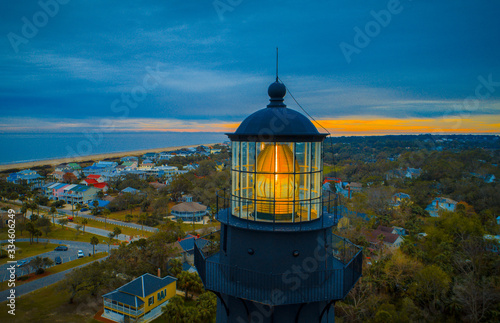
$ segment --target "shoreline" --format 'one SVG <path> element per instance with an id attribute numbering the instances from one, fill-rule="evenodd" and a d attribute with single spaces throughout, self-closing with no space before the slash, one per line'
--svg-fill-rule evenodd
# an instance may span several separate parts
<path id="1" fill-rule="evenodd" d="M 28 169 L 33 167 L 48 166 L 55 166 L 64 163 L 77 162 L 94 161 L 106 159 L 111 158 L 116 158 L 120 157 L 142 155 L 149 152 L 154 152 L 156 153 L 166 151 L 173 151 L 184 148 L 188 148 L 197 147 L 201 145 L 213 145 L 216 143 L 209 143 L 205 144 L 188 145 L 168 147 L 148 149 L 120 152 L 116 152 L 73 157 L 55 158 L 51 159 L 34 161 L 26 162 L 22 162 L 0 165 L 0 172 L 4 172 L 9 170 L 22 169 Z"/>

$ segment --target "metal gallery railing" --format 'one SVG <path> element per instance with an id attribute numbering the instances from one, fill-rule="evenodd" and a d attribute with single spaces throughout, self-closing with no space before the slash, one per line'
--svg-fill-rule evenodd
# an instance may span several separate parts
<path id="1" fill-rule="evenodd" d="M 340 261 L 342 265 L 333 265 L 331 269 L 318 269 L 296 273 L 291 270 L 280 273 L 262 272 L 221 263 L 215 250 L 217 242 L 199 244 L 200 238 L 195 242 L 194 255 L 196 267 L 206 289 L 237 297 L 248 299 L 271 305 L 279 305 L 330 300 L 343 299 L 361 276 L 362 270 L 362 250 L 345 239 L 335 236 L 337 241 L 333 244 L 342 248 L 333 250 L 334 257 Z M 280 295 L 280 297 L 273 297 L 273 295 Z M 348 244 L 354 246 L 349 248 Z"/>

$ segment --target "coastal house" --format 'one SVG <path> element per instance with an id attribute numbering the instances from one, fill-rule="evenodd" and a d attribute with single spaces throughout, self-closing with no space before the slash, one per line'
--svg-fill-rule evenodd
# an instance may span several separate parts
<path id="1" fill-rule="evenodd" d="M 178 254 L 177 258 L 180 258 L 182 262 L 188 262 L 191 266 L 194 262 L 194 247 L 195 241 L 199 240 L 198 246 L 205 246 L 209 241 L 200 237 L 199 235 L 195 236 L 191 234 L 187 234 L 185 238 L 179 239 L 173 245 L 173 250 L 177 250 Z"/>
<path id="2" fill-rule="evenodd" d="M 409 201 L 410 201 L 410 195 L 405 193 L 399 192 L 392 196 L 393 206 L 397 207 L 401 206 L 400 205 L 404 200 Z"/>
<path id="3" fill-rule="evenodd" d="M 97 194 L 99 190 L 91 186 L 80 185 L 76 184 L 57 183 L 53 183 L 44 187 L 44 195 L 51 200 L 59 200 L 63 201 L 68 204 L 77 204 L 75 203 L 84 204 L 88 204 L 97 198 Z"/>
<path id="4" fill-rule="evenodd" d="M 185 166 L 183 166 L 183 169 L 188 171 L 192 171 L 198 168 L 199 166 L 199 164 L 197 163 L 191 163 Z"/>
<path id="5" fill-rule="evenodd" d="M 161 165 L 163 166 L 158 166 L 153 168 L 151 171 L 155 175 L 160 177 L 162 176 L 171 177 L 178 174 L 178 168 L 175 166 Z"/>
<path id="6" fill-rule="evenodd" d="M 140 190 L 132 188 L 133 187 L 128 187 L 120 191 L 121 194 L 126 193 L 135 194 L 140 193 Z"/>
<path id="7" fill-rule="evenodd" d="M 99 183 L 102 183 L 107 181 L 107 179 L 105 175 L 97 174 L 91 174 L 87 176 L 87 179 L 92 179 Z"/>
<path id="8" fill-rule="evenodd" d="M 456 210 L 456 206 L 458 202 L 448 198 L 440 197 L 436 197 L 426 208 L 425 210 L 429 212 L 430 216 L 434 217 L 438 217 L 439 216 L 439 212 L 443 210 L 454 212 Z"/>
<path id="9" fill-rule="evenodd" d="M 35 189 L 40 188 L 44 185 L 44 181 L 43 177 L 33 170 L 27 169 L 28 170 L 23 170 L 19 172 L 9 174 L 9 175 L 6 179 L 6 181 L 11 183 L 18 184 L 26 185 L 30 187 L 30 189 Z"/>
<path id="10" fill-rule="evenodd" d="M 179 204 L 172 206 L 171 211 L 171 215 L 176 219 L 180 219 L 184 221 L 202 221 L 204 216 L 208 214 L 207 206 L 201 204 L 196 202 L 184 202 Z"/>
<path id="11" fill-rule="evenodd" d="M 148 159 L 146 160 L 144 160 L 138 168 L 138 170 L 142 170 L 144 171 L 151 170 L 155 165 L 156 164 L 152 161 Z"/>
<path id="12" fill-rule="evenodd" d="M 115 322 L 150 322 L 162 314 L 162 309 L 172 297 L 176 295 L 176 277 L 168 276 L 161 278 L 147 273 L 139 277 L 113 291 L 102 296 L 103 300 L 104 309 L 102 317 Z"/>
<path id="13" fill-rule="evenodd" d="M 65 173 L 62 171 L 55 170 L 55 171 L 48 174 L 48 178 L 52 179 L 56 181 L 62 181 Z"/>
<path id="14" fill-rule="evenodd" d="M 149 153 L 145 153 L 142 157 L 143 160 L 155 160 L 157 159 L 159 154 L 157 153 L 151 152 L 147 152 Z"/>
<path id="15" fill-rule="evenodd" d="M 390 248 L 398 248 L 404 240 L 402 236 L 398 234 L 392 232 L 395 232 L 393 228 L 383 226 L 379 225 L 376 230 L 364 234 L 367 241 L 374 247 L 379 247 L 381 243 Z M 380 238 L 384 238 L 381 240 Z"/>
<path id="16" fill-rule="evenodd" d="M 115 167 L 119 164 L 116 162 L 98 161 L 92 165 L 84 168 L 83 173 L 87 176 L 91 175 L 92 174 L 100 174 L 104 172 L 113 172 Z"/>
<path id="17" fill-rule="evenodd" d="M 93 178 L 88 178 L 79 183 L 86 186 L 91 186 L 96 188 L 104 192 L 107 192 L 109 188 L 108 184 L 105 182 L 100 182 Z"/>
<path id="18" fill-rule="evenodd" d="M 418 168 L 418 169 L 408 167 L 406 170 L 405 175 L 406 179 L 407 178 L 413 179 L 419 177 L 422 173 L 422 169 Z"/>
<path id="19" fill-rule="evenodd" d="M 136 162 L 137 164 L 138 160 L 138 157 L 134 156 L 125 156 L 120 159 L 121 162 Z"/>
<path id="20" fill-rule="evenodd" d="M 169 160 L 176 155 L 174 154 L 173 153 L 169 151 L 164 151 L 166 152 L 161 152 L 158 157 L 159 160 Z"/>
<path id="21" fill-rule="evenodd" d="M 97 193 L 100 191 L 96 188 L 91 186 L 78 185 L 76 184 L 72 184 L 62 188 L 62 194 L 59 195 L 59 200 L 63 200 L 66 204 L 90 204 L 97 199 Z"/>

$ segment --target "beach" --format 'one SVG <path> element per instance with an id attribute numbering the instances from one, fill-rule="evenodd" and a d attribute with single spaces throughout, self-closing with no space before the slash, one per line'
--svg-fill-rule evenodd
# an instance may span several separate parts
<path id="1" fill-rule="evenodd" d="M 184 148 L 189 148 L 201 146 L 198 144 L 196 145 L 189 145 L 169 147 L 148 149 L 130 151 L 109 153 L 97 154 L 85 156 L 79 156 L 68 158 L 60 158 L 44 160 L 25 162 L 0 165 L 0 172 L 11 170 L 20 169 L 27 169 L 35 167 L 44 166 L 55 166 L 63 163 L 76 162 L 96 161 L 101 160 L 112 158 L 119 158 L 127 156 L 141 156 L 146 153 L 151 152 L 159 153 L 165 151 L 173 151 L 178 150 Z M 207 143 L 206 145 L 213 145 L 216 143 Z"/>

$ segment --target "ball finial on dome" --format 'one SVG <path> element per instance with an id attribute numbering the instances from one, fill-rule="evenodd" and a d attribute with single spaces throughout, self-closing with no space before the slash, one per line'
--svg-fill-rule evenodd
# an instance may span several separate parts
<path id="1" fill-rule="evenodd" d="M 268 91 L 268 95 L 270 96 L 271 100 L 275 99 L 279 100 L 283 100 L 283 99 L 286 94 L 286 88 L 284 84 L 279 82 L 280 81 L 276 81 L 269 86 Z"/>

